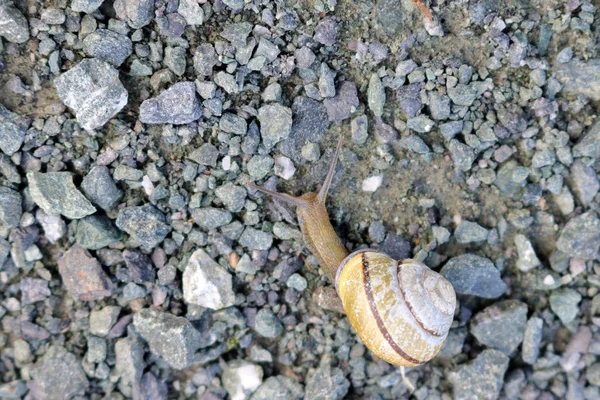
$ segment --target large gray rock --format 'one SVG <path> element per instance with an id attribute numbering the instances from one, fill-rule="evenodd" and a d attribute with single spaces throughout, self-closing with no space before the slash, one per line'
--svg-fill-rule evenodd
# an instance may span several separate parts
<path id="1" fill-rule="evenodd" d="M 344 399 L 350 386 L 350 382 L 345 378 L 342 370 L 338 368 L 331 368 L 328 361 L 324 361 L 307 381 L 305 391 L 305 400 L 340 400 Z"/>
<path id="2" fill-rule="evenodd" d="M 235 295 L 232 289 L 232 276 L 221 266 L 217 263 L 203 250 L 199 249 L 194 252 L 190 258 L 183 274 L 183 291 L 184 299 L 187 303 L 201 306 L 216 310 L 228 307 L 233 305 L 235 301 Z"/>
<path id="3" fill-rule="evenodd" d="M 83 179 L 82 182 L 81 187 L 85 195 L 95 204 L 105 210 L 109 210 L 113 208 L 117 205 L 123 194 L 123 192 L 118 188 L 113 179 L 108 168 L 104 166 L 94 166 Z"/>
<path id="4" fill-rule="evenodd" d="M 154 16 L 155 0 L 116 0 L 114 3 L 114 8 L 117 15 L 120 19 L 126 21 L 132 29 L 137 29 L 142 28 L 150 23 Z"/>
<path id="5" fill-rule="evenodd" d="M 121 238 L 121 233 L 114 225 L 112 221 L 108 217 L 100 215 L 91 215 L 77 221 L 77 228 L 75 236 L 76 242 L 81 247 L 92 250 L 98 250 L 120 240 Z"/>
<path id="6" fill-rule="evenodd" d="M 261 135 L 264 145 L 269 148 L 273 146 L 282 140 L 288 138 L 292 127 L 292 110 L 277 103 L 263 105 L 259 110 L 258 117 L 261 127 Z"/>
<path id="7" fill-rule="evenodd" d="M 16 114 L 11 112 L 0 103 L 0 150 L 7 155 L 11 156 L 20 149 L 26 136 L 29 123 L 27 119 L 23 118 Z"/>
<path id="8" fill-rule="evenodd" d="M 591 157 L 596 159 L 600 159 L 600 118 L 597 118 L 595 123 L 591 126 L 589 130 L 573 148 L 573 157 Z"/>
<path id="9" fill-rule="evenodd" d="M 187 124 L 200 118 L 202 114 L 201 107 L 196 95 L 196 89 L 193 82 L 178 82 L 154 98 L 146 100 L 140 105 L 140 114 L 139 118 L 141 122 L 149 124 Z"/>
<path id="10" fill-rule="evenodd" d="M 323 134 L 328 130 L 329 122 L 327 112 L 322 103 L 308 97 L 299 96 L 295 98 L 291 108 L 293 121 L 289 137 L 283 140 L 278 147 L 282 153 L 296 161 L 299 161 L 301 157 L 300 149 L 309 142 L 317 143 L 321 141 Z"/>
<path id="11" fill-rule="evenodd" d="M 291 378 L 283 375 L 276 375 L 278 376 L 273 376 L 264 381 L 259 388 L 255 391 L 250 400 L 299 400 L 303 398 L 304 392 L 302 385 L 301 385 Z"/>
<path id="12" fill-rule="evenodd" d="M 116 357 L 115 362 L 115 368 L 120 378 L 119 386 L 127 392 L 131 390 L 133 386 L 141 380 L 144 366 L 144 350 L 139 339 L 137 340 L 131 337 L 119 339 L 115 345 L 115 353 Z"/>
<path id="13" fill-rule="evenodd" d="M 0 3 L 0 35 L 10 42 L 17 43 L 24 43 L 29 39 L 30 35 L 27 20 L 20 10 L 16 8 L 11 0 L 2 0 Z"/>
<path id="14" fill-rule="evenodd" d="M 30 194 L 35 203 L 48 214 L 55 215 L 60 214 L 70 219 L 79 219 L 96 212 L 96 209 L 75 186 L 73 182 L 73 175 L 68 172 L 51 172 L 43 173 L 31 171 L 27 173 Z"/>
<path id="15" fill-rule="evenodd" d="M 122 209 L 119 213 L 116 222 L 118 228 L 126 232 L 135 240 L 140 243 L 143 247 L 150 248 L 154 248 L 164 240 L 171 230 L 171 227 L 167 224 L 165 216 L 157 209 L 148 203 L 143 206 L 133 206 Z"/>
<path id="16" fill-rule="evenodd" d="M 564 324 L 569 324 L 575 319 L 579 311 L 579 303 L 581 302 L 582 298 L 581 294 L 574 289 L 568 288 L 552 291 L 550 298 L 550 306 L 552 310 Z"/>
<path id="17" fill-rule="evenodd" d="M 98 59 L 85 59 L 75 66 L 55 79 L 54 83 L 59 97 L 65 105 L 74 110 L 77 120 L 83 128 L 90 130 L 101 127 L 113 117 L 127 104 L 128 94 L 119 79 L 119 72 L 109 64 Z"/>
<path id="18" fill-rule="evenodd" d="M 8 188 L 9 187 L 0 186 L 0 227 L 13 228 L 19 225 L 23 210 L 22 207 L 22 199 L 20 193 Z"/>
<path id="19" fill-rule="evenodd" d="M 328 117 L 330 121 L 341 121 L 349 118 L 359 105 L 359 101 L 357 93 L 357 89 L 355 83 L 347 81 L 341 83 L 337 89 L 336 96 L 330 98 L 326 98 L 323 103 L 327 111 Z"/>
<path id="20" fill-rule="evenodd" d="M 577 159 L 570 168 L 570 175 L 568 181 L 570 187 L 574 195 L 575 195 L 582 205 L 587 207 L 594 199 L 600 189 L 600 183 L 594 170 Z"/>
<path id="21" fill-rule="evenodd" d="M 479 354 L 472 362 L 462 365 L 448 375 L 448 379 L 453 385 L 453 400 L 497 400 L 503 385 L 504 375 L 508 368 L 509 358 L 501 352 L 493 349 L 486 349 Z"/>
<path id="22" fill-rule="evenodd" d="M 44 355 L 35 365 L 31 372 L 37 393 L 41 394 L 45 400 L 64 400 L 69 399 L 79 394 L 83 394 L 89 383 L 81 364 L 81 360 L 73 354 L 69 352 L 63 347 L 54 345 L 47 350 Z"/>
<path id="23" fill-rule="evenodd" d="M 95 57 L 111 64 L 117 68 L 132 54 L 132 41 L 126 36 L 107 29 L 99 29 L 86 36 L 83 42 L 83 49 L 86 54 L 91 57 Z"/>
<path id="24" fill-rule="evenodd" d="M 596 101 L 600 101 L 600 59 L 595 59 L 584 61 L 574 59 L 574 60 L 563 64 L 559 63 L 555 64 L 554 69 L 557 78 L 563 85 L 561 92 L 564 94 L 574 96 L 582 95 Z"/>
<path id="25" fill-rule="evenodd" d="M 472 254 L 466 254 L 451 258 L 439 272 L 454 286 L 456 293 L 466 295 L 471 295 L 483 298 L 493 299 L 501 296 L 506 292 L 507 288 L 506 284 L 502 281 L 501 276 L 499 271 L 489 259 Z"/>
<path id="26" fill-rule="evenodd" d="M 527 321 L 527 304 L 516 300 L 506 300 L 494 304 L 486 308 L 473 317 L 470 328 L 471 333 L 483 344 L 489 347 L 499 350 L 508 356 L 520 345 L 523 340 Z"/>
<path id="27" fill-rule="evenodd" d="M 600 220 L 594 212 L 590 211 L 570 219 L 563 228 L 556 244 L 558 250 L 572 257 L 578 257 L 587 260 L 598 258 L 598 252 L 600 248 Z"/>
<path id="28" fill-rule="evenodd" d="M 97 259 L 91 256 L 88 251 L 77 245 L 75 245 L 60 258 L 58 262 L 59 271 L 64 284 L 73 297 L 77 300 L 85 301 L 100 300 L 112 294 L 113 284 L 102 268 Z"/>
<path id="29" fill-rule="evenodd" d="M 133 322 L 136 331 L 148 344 L 152 353 L 163 358 L 173 369 L 185 369 L 193 362 L 194 354 L 201 344 L 201 335 L 192 325 L 187 319 L 173 315 L 168 313 L 150 309 L 144 309 L 134 315 Z"/>
<path id="30" fill-rule="evenodd" d="M 104 0 L 72 0 L 70 4 L 71 10 L 78 12 L 83 12 L 89 14 L 91 14 L 98 9 Z"/>

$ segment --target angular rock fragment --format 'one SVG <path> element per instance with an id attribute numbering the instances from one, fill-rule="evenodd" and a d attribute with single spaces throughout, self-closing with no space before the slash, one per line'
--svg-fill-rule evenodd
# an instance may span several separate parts
<path id="1" fill-rule="evenodd" d="M 116 323 L 122 307 L 116 306 L 107 306 L 99 310 L 95 310 L 91 311 L 89 319 L 90 333 L 100 337 L 104 337 L 108 335 L 112 327 Z"/>
<path id="2" fill-rule="evenodd" d="M 51 294 L 50 290 L 48 287 L 48 281 L 42 279 L 34 278 L 23 278 L 20 283 L 19 287 L 22 293 L 21 302 L 24 304 L 32 304 L 38 301 L 42 301 L 48 298 Z"/>
<path id="3" fill-rule="evenodd" d="M 67 289 L 76 300 L 86 301 L 99 300 L 112 294 L 113 284 L 101 267 L 99 262 L 80 246 L 75 245 L 60 258 L 58 262 L 59 271 L 62 279 Z"/>
<path id="4" fill-rule="evenodd" d="M 486 308 L 482 311 L 475 315 L 471 323 L 470 331 L 481 343 L 489 347 L 499 350 L 508 356 L 520 345 L 523 340 L 527 321 L 527 304 L 516 300 L 504 300 Z"/>
<path id="5" fill-rule="evenodd" d="M 20 10 L 15 7 L 12 0 L 3 0 L 0 4 L 0 35 L 10 42 L 15 43 L 24 43 L 29 39 L 30 35 L 29 28 L 27 20 Z"/>
<path id="6" fill-rule="evenodd" d="M 71 10 L 78 12 L 83 12 L 87 14 L 91 14 L 98 9 L 104 0 L 72 0 L 70 4 Z"/>
<path id="7" fill-rule="evenodd" d="M 105 216 L 95 215 L 90 215 L 92 216 L 85 217 L 77 222 L 77 230 L 75 235 L 76 243 L 82 247 L 91 250 L 98 250 L 120 240 L 121 238 L 121 232 L 116 228 L 111 220 Z"/>
<path id="8" fill-rule="evenodd" d="M 120 377 L 119 386 L 127 392 L 131 390 L 132 386 L 138 383 L 142 378 L 144 362 L 144 350 L 139 340 L 130 337 L 119 339 L 115 345 L 115 353 L 116 357 L 115 362 L 115 368 Z"/>
<path id="9" fill-rule="evenodd" d="M 135 241 L 139 242 L 142 246 L 150 249 L 155 247 L 163 241 L 170 232 L 171 228 L 166 222 L 165 216 L 158 210 L 150 204 L 146 204 L 142 206 L 133 206 L 122 209 L 117 217 L 116 224 L 118 228 L 128 233 Z"/>
<path id="10" fill-rule="evenodd" d="M 77 395 L 82 394 L 89 385 L 88 380 L 81 365 L 81 360 L 61 346 L 54 345 L 46 351 L 44 355 L 35 365 L 31 372 L 32 377 L 38 393 L 48 400 L 60 400 L 69 399 Z"/>
<path id="11" fill-rule="evenodd" d="M 20 221 L 23 211 L 22 198 L 20 193 L 4 186 L 0 186 L 0 227 L 11 228 L 17 227 L 20 223 Z"/>
<path id="12" fill-rule="evenodd" d="M 68 172 L 50 172 L 44 173 L 29 171 L 27 175 L 31 197 L 39 207 L 43 209 L 47 214 L 54 215 L 60 214 L 70 219 L 79 219 L 96 212 L 96 209 L 75 186 L 73 182 L 73 175 Z"/>
<path id="13" fill-rule="evenodd" d="M 190 258 L 183 275 L 183 292 L 185 303 L 198 305 L 216 310 L 228 307 L 234 304 L 235 296 L 232 287 L 232 276 L 221 266 L 217 263 L 203 250 L 199 249 L 194 252 Z"/>
<path id="14" fill-rule="evenodd" d="M 303 386 L 291 378 L 283 375 L 278 375 L 267 378 L 259 387 L 250 398 L 250 400 L 299 400 L 304 398 L 304 391 Z"/>
<path id="15" fill-rule="evenodd" d="M 176 125 L 187 124 L 200 118 L 202 113 L 200 105 L 196 95 L 196 89 L 193 82 L 178 82 L 155 98 L 145 100 L 140 107 L 140 114 L 139 118 L 141 122 L 149 124 L 174 124 Z"/>
<path id="16" fill-rule="evenodd" d="M 185 369 L 191 364 L 194 358 L 194 354 L 201 344 L 201 335 L 192 325 L 188 320 L 182 317 L 178 317 L 168 313 L 150 309 L 144 309 L 134 315 L 133 322 L 136 331 L 148 344 L 152 353 L 163 358 L 173 369 Z"/>
<path id="17" fill-rule="evenodd" d="M 273 146 L 282 140 L 288 138 L 292 127 L 292 110 L 277 103 L 262 106 L 259 110 L 258 118 L 261 126 L 261 136 L 264 145 L 269 148 Z"/>
<path id="18" fill-rule="evenodd" d="M 54 83 L 59 97 L 65 105 L 74 110 L 78 122 L 83 128 L 91 130 L 101 127 L 113 117 L 127 104 L 128 94 L 119 79 L 119 72 L 109 64 L 99 59 L 91 58 L 84 60 L 55 79 Z"/>
<path id="19" fill-rule="evenodd" d="M 155 1 L 153 0 L 116 0 L 114 3 L 114 8 L 116 13 L 119 18 L 127 22 L 131 28 L 136 29 L 142 28 L 150 23 L 154 17 Z"/>
<path id="20" fill-rule="evenodd" d="M 244 360 L 234 360 L 229 362 L 223 372 L 222 379 L 223 386 L 228 393 L 231 400 L 245 400 L 259 387 L 262 382 L 263 375 L 263 371 L 260 366 Z"/>
<path id="21" fill-rule="evenodd" d="M 588 131 L 581 139 L 573 148 L 573 157 L 589 157 L 593 158 L 598 159 L 600 158 L 600 118 L 597 118 L 596 122 L 590 127 Z"/>
<path id="22" fill-rule="evenodd" d="M 472 362 L 462 365 L 450 373 L 448 377 L 449 381 L 453 384 L 453 393 L 455 399 L 464 399 L 495 400 L 499 397 L 504 381 L 504 375 L 508 368 L 509 358 L 501 352 L 493 349 L 485 349 Z"/>
<path id="23" fill-rule="evenodd" d="M 194 54 L 194 68 L 198 74 L 206 76 L 212 75 L 213 68 L 218 62 L 218 56 L 212 45 L 209 43 L 202 43 L 196 50 Z"/>
<path id="24" fill-rule="evenodd" d="M 572 257 L 578 257 L 585 260 L 596 259 L 600 248 L 600 220 L 594 212 L 590 211 L 570 219 L 563 228 L 556 244 L 558 250 Z"/>
<path id="25" fill-rule="evenodd" d="M 9 156 L 11 156 L 20 149 L 26 136 L 29 125 L 29 121 L 10 111 L 0 104 L 0 150 Z"/>
<path id="26" fill-rule="evenodd" d="M 600 73 L 600 59 L 595 59 L 584 61 L 575 59 L 566 63 L 555 63 L 554 70 L 557 78 L 563 86 L 561 92 L 566 95 L 575 96 L 581 95 L 587 97 L 592 100 L 596 101 L 600 100 Z"/>
<path id="27" fill-rule="evenodd" d="M 350 387 L 350 382 L 345 378 L 344 373 L 340 368 L 331 368 L 328 360 L 324 360 L 311 377 L 308 379 L 306 384 L 305 399 L 333 399 L 344 399 Z"/>
<path id="28" fill-rule="evenodd" d="M 353 111 L 355 111 L 359 104 L 359 100 L 357 94 L 357 90 L 356 86 L 353 82 L 345 81 L 339 85 L 336 96 L 332 98 L 328 98 L 323 101 L 325 107 L 330 121 L 341 121 L 350 117 Z"/>
<path id="29" fill-rule="evenodd" d="M 109 210 L 115 207 L 123 194 L 121 190 L 118 188 L 113 179 L 108 168 L 104 166 L 94 166 L 83 179 L 81 187 L 85 195 L 95 204 L 105 210 Z"/>
<path id="30" fill-rule="evenodd" d="M 502 280 L 499 271 L 489 259 L 472 254 L 466 254 L 451 258 L 439 272 L 451 282 L 457 294 L 471 295 L 483 298 L 493 299 L 499 297 L 506 292 L 507 286 Z"/>
<path id="31" fill-rule="evenodd" d="M 136 250 L 125 250 L 123 253 L 123 258 L 126 264 L 129 273 L 129 277 L 134 283 L 154 282 L 154 271 L 150 257 Z"/>
<path id="32" fill-rule="evenodd" d="M 107 29 L 98 29 L 85 37 L 83 41 L 83 50 L 88 56 L 97 58 L 101 60 L 109 63 L 115 67 L 119 67 L 132 53 L 132 42 L 127 36 Z"/>

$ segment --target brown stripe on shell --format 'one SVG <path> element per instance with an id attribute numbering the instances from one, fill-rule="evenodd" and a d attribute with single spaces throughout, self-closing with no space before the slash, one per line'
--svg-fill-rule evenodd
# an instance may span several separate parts
<path id="1" fill-rule="evenodd" d="M 388 343 L 396 353 L 406 360 L 414 364 L 421 364 L 425 362 L 414 358 L 410 356 L 400 348 L 398 344 L 394 340 L 385 326 L 383 321 L 377 309 L 371 286 L 367 257 L 366 256 L 366 252 L 362 254 L 362 261 L 364 276 L 363 282 L 365 289 L 369 305 L 378 327 Z"/>
<path id="2" fill-rule="evenodd" d="M 440 337 L 444 335 L 439 333 L 426 327 L 425 327 L 424 323 L 420 320 L 418 315 L 412 307 L 412 305 L 405 299 L 407 298 L 400 272 L 401 261 L 397 261 L 397 268 L 396 273 L 399 286 L 402 294 L 405 300 L 405 303 L 414 319 L 421 328 L 432 336 Z"/>

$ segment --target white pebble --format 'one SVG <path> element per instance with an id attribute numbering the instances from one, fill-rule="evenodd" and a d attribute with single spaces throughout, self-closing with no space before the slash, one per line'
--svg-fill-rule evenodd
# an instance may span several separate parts
<path id="1" fill-rule="evenodd" d="M 362 185 L 362 190 L 366 192 L 375 192 L 381 185 L 383 180 L 383 176 L 381 175 L 376 175 L 378 176 L 373 176 L 363 180 Z"/>
<path id="2" fill-rule="evenodd" d="M 290 179 L 296 173 L 296 169 L 292 161 L 287 157 L 283 156 L 275 157 L 275 164 L 274 171 L 276 175 L 286 180 Z"/>
<path id="3" fill-rule="evenodd" d="M 144 175 L 142 181 L 142 185 L 146 194 L 151 197 L 154 191 L 154 186 L 150 179 L 147 175 Z"/>

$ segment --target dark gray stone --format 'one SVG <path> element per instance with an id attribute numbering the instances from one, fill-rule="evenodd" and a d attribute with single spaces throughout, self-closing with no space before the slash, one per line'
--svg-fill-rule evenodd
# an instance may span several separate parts
<path id="1" fill-rule="evenodd" d="M 91 130 L 101 127 L 113 117 L 127 104 L 128 94 L 119 79 L 119 72 L 109 64 L 96 58 L 85 59 L 54 80 L 58 96 L 66 106 L 74 110 L 78 122 L 83 128 Z"/>
<path id="2" fill-rule="evenodd" d="M 329 123 L 327 112 L 322 103 L 307 97 L 301 96 L 295 98 L 292 107 L 292 117 L 293 121 L 289 137 L 283 140 L 279 147 L 282 153 L 296 161 L 300 161 L 300 149 L 309 142 L 318 143 L 322 140 L 323 135 L 327 130 Z"/>
<path id="3" fill-rule="evenodd" d="M 399 236 L 394 234 L 388 233 L 380 248 L 382 251 L 394 259 L 398 260 L 402 260 L 410 257 L 411 247 L 410 242 Z"/>
<path id="4" fill-rule="evenodd" d="M 133 391 L 133 399 L 158 400 L 168 400 L 168 388 L 166 382 L 163 380 L 158 380 L 152 372 L 147 372 L 142 377 L 139 385 L 134 386 Z"/>
<path id="5" fill-rule="evenodd" d="M 113 284 L 101 267 L 99 262 L 80 246 L 75 245 L 60 258 L 58 262 L 59 271 L 64 284 L 73 297 L 77 300 L 85 301 L 100 300 L 112 294 Z"/>
<path id="6" fill-rule="evenodd" d="M 140 105 L 140 121 L 149 124 L 187 124 L 200 118 L 202 114 L 200 104 L 196 95 L 196 89 L 193 82 L 177 82 L 158 96 L 154 98 L 146 100 Z"/>
<path id="7" fill-rule="evenodd" d="M 527 321 L 527 304 L 516 300 L 504 300 L 486 308 L 474 316 L 470 326 L 470 331 L 481 343 L 487 346 L 498 350 L 508 356 L 520 345 L 523 340 Z"/>
<path id="8" fill-rule="evenodd" d="M 379 26 L 390 38 L 396 36 L 401 30 L 403 26 L 404 14 L 402 3 L 395 0 L 378 0 L 376 5 L 375 12 Z"/>
<path id="9" fill-rule="evenodd" d="M 498 298 L 506 292 L 507 288 L 506 284 L 502 281 L 501 276 L 499 271 L 489 259 L 472 254 L 464 254 L 450 259 L 441 270 L 440 273 L 451 283 L 458 294 L 469 295 L 490 299 Z"/>
<path id="10" fill-rule="evenodd" d="M 118 67 L 132 54 L 132 41 L 126 36 L 107 29 L 99 29 L 86 36 L 83 42 L 83 50 L 88 56 L 97 58 Z"/>
<path id="11" fill-rule="evenodd" d="M 118 228 L 126 232 L 136 241 L 142 246 L 150 249 L 155 247 L 161 243 L 171 231 L 171 227 L 167 224 L 165 216 L 158 210 L 150 204 L 146 204 L 142 206 L 135 206 L 127 207 L 121 210 L 116 220 L 116 224 Z"/>
<path id="12" fill-rule="evenodd" d="M 106 211 L 116 207 L 123 194 L 121 190 L 118 188 L 113 179 L 108 168 L 104 166 L 94 166 L 84 178 L 82 182 L 81 187 L 85 195 L 95 204 Z"/>
<path id="13" fill-rule="evenodd" d="M 79 219 L 96 212 L 96 209 L 75 186 L 73 182 L 73 175 L 68 172 L 51 172 L 43 173 L 31 171 L 27 173 L 30 194 L 35 203 L 48 214 L 52 215 L 56 215 L 60 214 L 70 219 Z"/>
<path id="14" fill-rule="evenodd" d="M 29 125 L 29 121 L 10 111 L 0 104 L 0 150 L 9 156 L 11 156 L 20 149 L 26 136 Z"/>
<path id="15" fill-rule="evenodd" d="M 27 20 L 20 10 L 16 8 L 11 0 L 5 0 L 0 3 L 0 35 L 10 42 L 15 43 L 24 43 L 29 39 L 30 35 L 29 28 Z"/>
<path id="16" fill-rule="evenodd" d="M 114 8 L 117 15 L 120 19 L 126 21 L 132 29 L 138 29 L 147 25 L 152 21 L 154 16 L 155 2 L 154 0 L 116 0 L 114 3 Z"/>
<path id="17" fill-rule="evenodd" d="M 221 117 L 219 122 L 219 126 L 222 131 L 229 133 L 242 136 L 247 133 L 247 124 L 246 120 L 234 114 L 230 113 L 224 113 Z"/>
<path id="18" fill-rule="evenodd" d="M 256 315 L 255 320 L 255 324 L 254 328 L 259 335 L 266 338 L 274 338 L 282 334 L 284 329 L 283 325 L 279 319 L 271 310 L 266 308 L 262 308 Z"/>
<path id="19" fill-rule="evenodd" d="M 456 87 L 446 89 L 448 90 L 448 95 L 454 104 L 461 106 L 471 106 L 476 98 L 477 93 L 475 88 L 471 85 L 458 84 Z"/>
<path id="20" fill-rule="evenodd" d="M 504 375 L 508 368 L 509 358 L 501 352 L 493 349 L 485 349 L 472 362 L 462 365 L 455 370 L 449 373 L 448 378 L 453 385 L 453 398 L 456 400 L 496 400 L 499 396 L 503 385 Z"/>
<path id="21" fill-rule="evenodd" d="M 22 202 L 22 198 L 19 192 L 15 191 L 4 186 L 0 186 L 0 227 L 11 228 L 19 226 L 23 211 Z"/>
<path id="22" fill-rule="evenodd" d="M 84 248 L 92 250 L 98 250 L 120 240 L 121 238 L 121 234 L 110 219 L 104 216 L 92 215 L 81 219 L 77 223 L 77 231 L 75 237 L 77 244 Z"/>
<path id="23" fill-rule="evenodd" d="M 125 250 L 123 253 L 123 258 L 126 264 L 129 274 L 129 278 L 136 283 L 154 282 L 154 278 L 155 274 L 151 258 L 137 250 Z"/>
<path id="24" fill-rule="evenodd" d="M 81 365 L 81 360 L 73 354 L 67 351 L 64 347 L 54 345 L 47 350 L 42 358 L 36 363 L 31 372 L 34 383 L 42 396 L 48 400 L 60 400 L 69 399 L 84 392 L 88 388 L 89 383 Z"/>
<path id="25" fill-rule="evenodd" d="M 305 400 L 341 400 L 345 398 L 350 386 L 350 382 L 346 379 L 342 370 L 338 368 L 331 368 L 327 359 L 326 361 L 322 362 L 318 369 L 314 373 L 307 381 L 305 391 Z"/>
<path id="26" fill-rule="evenodd" d="M 409 150 L 418 154 L 426 154 L 432 151 L 430 149 L 427 145 L 419 136 L 412 134 L 404 137 L 399 141 L 400 147 Z"/>
<path id="27" fill-rule="evenodd" d="M 579 257 L 586 260 L 597 259 L 600 246 L 600 220 L 594 212 L 591 211 L 584 214 L 571 218 L 563 228 L 556 244 L 558 250 L 572 257 Z"/>
<path id="28" fill-rule="evenodd" d="M 134 315 L 133 324 L 137 333 L 148 343 L 150 350 L 154 355 L 162 357 L 173 369 L 185 369 L 191 364 L 194 358 L 194 354 L 201 344 L 201 335 L 192 325 L 188 320 L 182 317 L 178 317 L 168 313 L 150 309 L 143 309 Z"/>
<path id="29" fill-rule="evenodd" d="M 336 96 L 324 100 L 324 104 L 330 121 L 341 121 L 350 117 L 351 115 L 359 105 L 359 100 L 357 94 L 357 89 L 355 83 L 347 81 L 343 81 L 338 87 Z"/>

